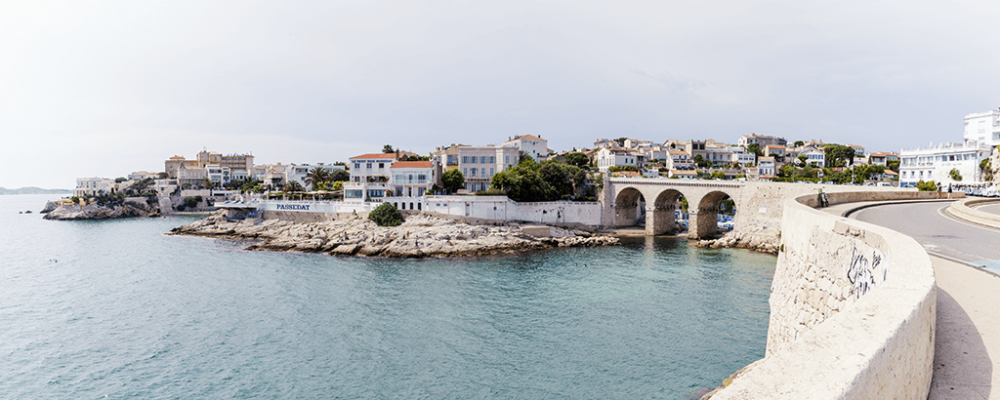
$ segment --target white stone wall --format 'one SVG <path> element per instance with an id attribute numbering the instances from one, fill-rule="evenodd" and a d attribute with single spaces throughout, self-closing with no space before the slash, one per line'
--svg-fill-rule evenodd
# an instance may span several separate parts
<path id="1" fill-rule="evenodd" d="M 771 311 L 766 358 L 732 381 L 730 385 L 713 396 L 713 400 L 748 399 L 926 399 L 930 388 L 935 339 L 936 285 L 929 257 L 920 245 L 911 238 L 885 228 L 820 212 L 807 206 L 816 202 L 816 196 L 804 195 L 784 202 L 783 209 L 782 247 L 772 286 Z M 830 194 L 830 202 L 845 202 L 872 197 L 870 193 Z M 898 192 L 902 198 L 914 197 L 907 192 Z M 876 196 L 887 200 L 892 194 L 883 193 Z"/>

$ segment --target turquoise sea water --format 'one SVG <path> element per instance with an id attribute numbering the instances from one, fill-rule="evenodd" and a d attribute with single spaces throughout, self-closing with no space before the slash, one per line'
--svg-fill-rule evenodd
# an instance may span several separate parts
<path id="1" fill-rule="evenodd" d="M 553 250 L 475 258 L 412 260 L 340 258 L 323 255 L 241 251 L 246 244 L 223 240 L 163 235 L 171 228 L 193 220 L 180 217 L 93 222 L 44 221 L 38 213 L 49 196 L 0 196 L 0 399 L 122 399 L 264 398 L 421 399 L 511 398 L 524 399 L 687 399 L 700 389 L 716 386 L 734 371 L 764 356 L 769 288 L 776 258 L 740 250 L 700 250 L 683 240 L 643 238 L 626 240 L 623 247 Z"/>

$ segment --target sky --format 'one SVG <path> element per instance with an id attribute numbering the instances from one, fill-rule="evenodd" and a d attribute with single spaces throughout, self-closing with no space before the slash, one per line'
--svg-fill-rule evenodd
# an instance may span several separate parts
<path id="1" fill-rule="evenodd" d="M 500 143 L 515 135 L 532 134 L 546 138 L 554 151 L 591 146 L 597 138 L 628 137 L 658 141 L 697 138 L 731 142 L 748 133 L 863 145 L 870 151 L 888 151 L 962 139 L 964 115 L 1000 108 L 1000 47 L 996 41 L 1000 2 L 992 1 L 595 1 L 213 1 L 113 1 L 93 2 L 0 0 L 0 187 L 73 188 L 77 177 L 119 177 L 138 170 L 163 171 L 163 160 L 178 154 L 192 159 L 203 148 L 223 153 L 253 153 L 256 164 L 333 162 L 382 149 L 385 144 L 422 154 L 453 143 L 477 145 Z"/>

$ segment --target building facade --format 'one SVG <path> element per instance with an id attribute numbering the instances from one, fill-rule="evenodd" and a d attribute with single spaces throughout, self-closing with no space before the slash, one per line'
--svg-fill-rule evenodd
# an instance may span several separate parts
<path id="1" fill-rule="evenodd" d="M 503 147 L 513 147 L 523 151 L 525 155 L 532 157 L 535 161 L 539 161 L 550 154 L 546 140 L 538 136 L 530 135 L 521 135 L 508 140 L 509 141 L 503 143 Z"/>
<path id="2" fill-rule="evenodd" d="M 458 168 L 463 174 L 465 181 L 465 190 L 472 192 L 488 190 L 493 175 L 512 167 L 519 162 L 521 149 L 516 147 L 504 146 L 494 146 L 490 145 L 478 147 L 468 146 L 459 147 L 458 162 Z"/>

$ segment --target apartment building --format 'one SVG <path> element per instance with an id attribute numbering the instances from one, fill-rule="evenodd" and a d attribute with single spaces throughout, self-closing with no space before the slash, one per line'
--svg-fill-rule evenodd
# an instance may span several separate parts
<path id="1" fill-rule="evenodd" d="M 611 167 L 628 167 L 626 166 L 640 167 L 645 160 L 643 155 L 638 153 L 634 150 L 630 149 L 616 148 L 602 148 L 597 151 L 595 159 L 600 172 L 608 173 Z"/>
<path id="2" fill-rule="evenodd" d="M 760 135 L 753 133 L 749 135 L 744 135 L 739 138 L 737 144 L 744 147 L 748 146 L 751 144 L 757 144 L 761 149 L 768 145 L 775 145 L 786 146 L 787 142 L 784 138 L 780 137 Z"/>
<path id="3" fill-rule="evenodd" d="M 493 175 L 512 167 L 519 162 L 520 148 L 488 145 L 479 147 L 467 146 L 459 147 L 458 168 L 463 174 L 465 181 L 465 189 L 471 192 L 483 191 L 488 189 Z"/>
<path id="4" fill-rule="evenodd" d="M 76 197 L 95 196 L 110 193 L 115 183 L 113 179 L 98 177 L 85 177 L 76 179 L 76 186 L 74 192 Z"/>
<path id="5" fill-rule="evenodd" d="M 423 196 L 436 184 L 440 183 L 439 171 L 435 168 L 435 163 L 431 161 L 397 161 L 390 166 L 391 174 L 390 184 L 392 193 L 396 197 L 418 197 Z"/>
<path id="6" fill-rule="evenodd" d="M 921 180 L 928 181 L 932 180 L 943 184 L 952 183 L 982 183 L 979 163 L 990 155 L 994 147 L 1000 145 L 1000 112 L 993 110 L 987 112 L 968 114 L 963 119 L 964 130 L 962 143 L 944 143 L 934 146 L 904 149 L 900 153 L 900 186 L 911 187 Z M 958 171 L 962 178 L 959 182 L 953 179 L 950 174 L 953 169 Z"/>

